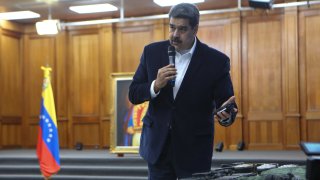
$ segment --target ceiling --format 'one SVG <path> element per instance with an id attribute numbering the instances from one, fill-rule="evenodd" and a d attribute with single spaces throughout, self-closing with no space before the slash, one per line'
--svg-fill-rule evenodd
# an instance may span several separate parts
<path id="1" fill-rule="evenodd" d="M 120 10 L 121 4 L 121 0 L 0 0 L 0 12 L 17 11 L 28 10 L 33 11 L 40 14 L 42 16 L 40 18 L 24 20 L 14 20 L 18 23 L 31 24 L 41 20 L 48 19 L 48 15 L 49 7 L 50 6 L 52 14 L 51 13 L 52 19 L 58 19 L 63 22 L 70 22 L 87 20 L 91 20 L 111 18 L 120 18 L 120 11 L 110 12 L 105 13 L 85 14 L 78 14 L 69 10 L 68 6 L 80 5 L 84 5 L 105 3 L 109 3 L 119 8 Z M 136 17 L 154 15 L 164 14 L 168 13 L 170 7 L 161 7 L 154 3 L 153 0 L 123 0 L 124 17 Z M 203 3 L 197 4 L 200 10 L 212 10 L 228 8 L 237 8 L 238 0 L 207 0 Z M 248 0 L 241 0 L 241 6 L 244 7 L 248 6 Z M 282 3 L 286 0 L 275 0 L 274 4 L 275 3 Z"/>

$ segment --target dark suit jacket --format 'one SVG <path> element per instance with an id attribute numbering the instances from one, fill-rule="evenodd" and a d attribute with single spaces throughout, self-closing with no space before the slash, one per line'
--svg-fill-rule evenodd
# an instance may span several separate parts
<path id="1" fill-rule="evenodd" d="M 174 100 L 173 95 L 173 91 L 169 83 L 162 89 L 157 97 L 151 99 L 150 88 L 152 81 L 156 79 L 158 70 L 169 63 L 167 49 L 168 51 L 169 41 L 165 41 L 153 43 L 145 47 L 139 65 L 129 89 L 129 99 L 134 104 L 138 104 L 146 101 L 150 101 L 148 110 L 143 120 L 143 127 L 140 144 L 140 155 L 147 161 L 152 164 L 157 161 L 165 143 L 169 128 L 170 122 L 172 126 L 171 135 L 173 145 L 174 161 L 175 165 L 183 170 L 191 173 L 209 171 L 211 167 L 211 163 L 213 148 L 213 135 L 214 131 L 213 116 L 213 111 L 216 103 L 219 108 L 223 102 L 233 95 L 233 88 L 229 73 L 230 67 L 229 58 L 224 54 L 202 43 L 197 38 L 197 44 L 190 63 L 179 90 Z"/>

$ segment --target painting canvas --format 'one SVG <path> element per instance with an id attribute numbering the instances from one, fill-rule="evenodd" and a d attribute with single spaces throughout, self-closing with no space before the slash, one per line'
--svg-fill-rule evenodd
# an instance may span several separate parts
<path id="1" fill-rule="evenodd" d="M 113 91 L 112 95 L 113 101 L 113 113 L 111 121 L 111 136 L 110 149 L 112 153 L 138 153 L 141 133 L 143 123 L 142 120 L 147 110 L 148 106 L 148 101 L 138 105 L 131 104 L 128 98 L 128 93 L 130 84 L 132 80 L 133 73 L 117 73 L 112 75 L 112 87 Z"/>

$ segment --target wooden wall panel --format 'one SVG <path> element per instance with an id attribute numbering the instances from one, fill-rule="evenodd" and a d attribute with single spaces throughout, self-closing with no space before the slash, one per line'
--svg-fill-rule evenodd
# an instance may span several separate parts
<path id="1" fill-rule="evenodd" d="M 115 56 L 114 56 L 113 52 L 115 49 L 113 44 L 114 42 L 114 37 L 113 30 L 111 25 L 105 27 L 100 30 L 100 34 L 103 40 L 100 44 L 101 44 L 101 50 L 102 48 L 101 54 L 100 77 L 101 81 L 100 82 L 102 83 L 100 87 L 101 96 L 100 101 L 100 118 L 101 122 L 100 126 L 101 136 L 101 141 L 100 143 L 104 148 L 109 147 L 110 143 L 110 120 L 112 109 L 112 105 L 111 88 L 111 74 L 113 71 L 113 60 Z"/>
<path id="2" fill-rule="evenodd" d="M 99 75 L 98 77 L 99 69 L 99 38 L 98 34 L 79 34 L 72 37 L 72 71 L 72 75 L 71 84 L 70 88 L 72 97 L 72 112 L 75 114 L 98 114 L 99 110 Z"/>
<path id="3" fill-rule="evenodd" d="M 140 58 L 142 54 L 144 46 L 152 42 L 165 39 L 163 31 L 163 21 L 157 21 L 153 22 L 139 22 L 131 23 L 119 24 L 116 29 L 117 58 L 116 59 L 116 72 L 134 72 L 137 68 L 140 61 Z"/>
<path id="4" fill-rule="evenodd" d="M 226 44 L 229 43 L 226 39 L 230 34 L 228 34 L 228 29 L 229 31 L 228 25 L 228 21 L 222 20 L 217 20 L 213 21 L 207 20 L 203 22 L 202 21 L 199 28 L 197 36 L 198 36 L 199 40 L 218 50 L 225 53 L 226 47 L 227 49 Z M 215 121 L 215 132 L 214 141 L 216 145 L 219 142 L 223 142 L 225 147 L 228 147 L 230 144 L 228 137 L 227 139 L 228 132 L 227 134 L 227 130 L 225 127 L 221 126 Z"/>
<path id="5" fill-rule="evenodd" d="M 306 17 L 306 46 L 305 48 L 307 56 L 306 57 L 306 92 L 307 96 L 306 103 L 306 118 L 312 120 L 320 120 L 320 83 L 319 79 L 320 75 L 320 71 L 319 70 L 320 66 L 319 57 L 320 59 L 319 51 L 319 47 L 316 46 L 320 43 L 319 31 L 320 29 L 320 15 L 316 16 Z M 318 135 L 318 141 L 320 138 Z M 307 136 L 313 138 L 313 137 Z M 307 134 L 310 135 L 312 134 Z"/>
<path id="6" fill-rule="evenodd" d="M 119 72 L 134 72 L 139 64 L 141 55 L 143 51 L 144 46 L 152 41 L 152 27 L 134 27 L 122 28 L 119 33 L 117 37 L 118 37 L 118 50 L 122 52 L 118 55 L 118 60 L 117 62 L 118 68 L 117 68 Z"/>
<path id="7" fill-rule="evenodd" d="M 319 35 L 320 29 L 320 14 L 318 9 L 313 11 L 306 11 L 301 13 L 299 19 L 301 28 L 299 33 L 300 37 L 299 51 L 300 55 L 299 57 L 300 63 L 300 79 L 301 83 L 300 87 L 301 93 L 301 101 L 302 123 L 302 129 L 303 135 L 302 139 L 305 141 L 320 141 L 320 131 L 315 129 L 318 129 L 320 125 L 320 82 L 319 80 L 320 74 L 319 70 L 320 66 L 319 58 L 320 60 L 319 47 L 320 39 Z"/>
<path id="8" fill-rule="evenodd" d="M 265 17 L 264 20 L 252 18 L 247 18 L 245 23 L 243 25 L 243 47 L 244 45 L 243 54 L 243 65 L 245 68 L 243 72 L 244 80 L 244 85 L 245 97 L 244 95 L 246 110 L 246 122 L 245 126 L 247 126 L 246 136 L 246 140 L 249 149 L 253 148 L 282 149 L 283 136 L 280 132 L 282 131 L 283 106 L 282 65 L 282 21 L 281 16 Z M 278 136 L 274 137 L 274 133 L 278 134 Z"/>
<path id="9" fill-rule="evenodd" d="M 219 50 L 225 53 L 229 56 L 231 65 L 231 73 L 234 85 L 235 95 L 237 99 L 237 103 L 239 104 L 239 108 L 241 108 L 240 94 L 241 76 L 241 70 L 239 66 L 240 62 L 240 24 L 239 19 L 213 19 L 210 16 L 205 18 L 205 21 L 201 21 L 198 32 L 197 37 L 203 42 L 214 48 Z M 241 112 L 239 112 L 239 115 L 235 123 L 230 127 L 227 128 L 220 126 L 216 121 L 215 126 L 215 143 L 223 142 L 226 147 L 230 149 L 236 149 L 237 143 L 243 140 L 242 131 L 238 131 L 242 128 Z"/>
<path id="10" fill-rule="evenodd" d="M 12 116 L 22 116 L 22 88 L 21 53 L 21 37 L 10 33 L 4 33 L 1 37 L 2 44 L 1 49 L 2 53 L 1 54 L 0 71 L 2 79 L 0 83 L 2 88 L 1 93 L 1 114 L 7 116 L 11 115 Z"/>
<path id="11" fill-rule="evenodd" d="M 55 91 L 55 102 L 56 110 L 58 125 L 59 140 L 60 148 L 67 148 L 68 146 L 68 132 L 69 134 L 68 125 L 68 102 L 67 87 L 68 89 L 67 82 L 68 73 L 67 66 L 67 46 L 68 48 L 67 33 L 64 31 L 55 36 L 55 42 L 55 67 L 56 67 L 54 71 L 56 72 L 55 75 L 56 75 L 54 84 L 56 85 L 54 90 L 52 91 Z"/>
<path id="12" fill-rule="evenodd" d="M 266 121 L 258 120 L 260 121 L 251 121 L 248 123 L 249 127 L 248 129 L 250 133 L 249 138 L 246 142 L 250 142 L 248 144 L 248 148 L 251 149 L 270 150 L 277 149 L 281 149 L 282 147 L 282 129 L 283 129 L 282 125 L 283 124 L 278 121 L 274 121 L 270 120 Z"/>
<path id="13" fill-rule="evenodd" d="M 76 142 L 80 142 L 89 147 L 95 146 L 99 147 L 101 135 L 99 129 L 97 131 L 97 127 L 100 127 L 99 114 L 100 116 L 100 85 L 103 87 L 100 83 L 100 41 L 99 31 L 96 29 L 89 29 L 91 30 L 75 31 L 69 34 L 70 44 L 70 57 L 71 57 L 69 65 L 69 84 L 70 108 L 69 116 L 71 121 L 69 123 L 69 135 L 70 139 L 69 143 L 69 147 L 73 147 Z M 91 133 L 85 134 L 86 130 Z M 84 122 L 87 125 L 83 125 Z"/>
<path id="14" fill-rule="evenodd" d="M 283 61 L 284 69 L 283 73 L 284 81 L 283 80 L 285 103 L 285 117 L 283 121 L 283 126 L 288 128 L 284 128 L 284 141 L 283 143 L 286 149 L 295 149 L 299 148 L 300 137 L 301 135 L 300 129 L 301 129 L 300 123 L 299 94 L 299 75 L 298 52 L 298 11 L 296 7 L 292 8 L 285 9 L 284 24 L 284 28 L 283 51 Z"/>
<path id="15" fill-rule="evenodd" d="M 74 126 L 74 141 L 75 143 L 80 142 L 84 144 L 86 148 L 99 148 L 100 146 L 100 137 L 101 139 L 100 132 L 100 125 L 96 123 L 95 124 L 91 123 L 90 124 L 82 123 Z"/>
<path id="16" fill-rule="evenodd" d="M 232 19 L 230 23 L 230 34 L 229 38 L 230 44 L 230 50 L 229 50 L 231 65 L 231 77 L 233 82 L 234 92 L 236 99 L 236 100 L 238 107 L 238 111 L 237 118 L 233 125 L 228 129 L 228 135 L 230 139 L 230 149 L 235 149 L 239 148 L 237 146 L 239 142 L 244 142 L 243 131 L 243 117 L 242 110 L 243 112 L 242 103 L 242 90 L 241 86 L 242 82 L 242 77 L 241 52 L 241 33 L 240 18 L 236 18 L 238 19 Z"/>
<path id="17" fill-rule="evenodd" d="M 67 119 L 59 119 L 58 122 L 58 126 L 59 142 L 60 148 L 68 148 L 68 139 L 69 141 L 68 134 L 69 130 L 68 129 L 68 123 Z"/>
<path id="18" fill-rule="evenodd" d="M 60 148 L 74 148 L 75 142 L 82 142 L 87 148 L 107 148 L 110 143 L 110 119 L 113 108 L 111 93 L 111 86 L 110 75 L 115 72 L 132 72 L 136 70 L 144 46 L 152 42 L 168 39 L 168 19 L 119 23 L 114 24 L 69 28 L 55 36 L 39 36 L 35 34 L 33 26 L 29 28 L 11 23 L 0 23 L 0 148 L 34 148 L 37 141 L 43 73 L 39 67 L 47 64 L 53 68 L 51 75 L 57 113 Z M 301 140 L 308 141 L 320 141 L 320 81 L 318 44 L 320 44 L 320 15 L 319 6 L 307 8 L 291 8 L 272 10 L 267 12 L 253 11 L 207 15 L 202 15 L 198 35 L 199 39 L 205 43 L 224 52 L 231 58 L 231 74 L 239 110 L 236 122 L 230 127 L 226 128 L 216 125 L 215 142 L 223 141 L 226 149 L 235 149 L 238 142 L 244 139 L 247 149 L 299 149 L 298 145 Z"/>
<path id="19" fill-rule="evenodd" d="M 10 116 L 12 117 L 2 117 L 1 130 L 1 137 L 2 147 L 5 148 L 20 148 L 22 143 L 22 134 L 21 132 L 22 128 L 21 123 L 22 125 L 21 117 L 14 117 Z"/>
<path id="20" fill-rule="evenodd" d="M 0 115 L 1 119 L 0 126 L 0 137 L 1 135 L 0 145 L 4 148 L 17 147 L 21 147 L 21 134 L 23 109 L 22 100 L 23 89 L 22 88 L 22 60 L 21 56 L 22 42 L 21 34 L 6 30 L 2 30 L 0 34 L 0 50 L 1 54 L 0 55 L 0 96 Z"/>
<path id="21" fill-rule="evenodd" d="M 55 63 L 55 41 L 54 37 L 47 37 L 32 35 L 27 35 L 25 39 L 25 45 L 26 43 L 24 56 L 25 54 L 24 63 L 24 93 L 25 105 L 24 110 L 26 111 L 24 120 L 27 126 L 26 134 L 29 141 L 24 142 L 26 147 L 35 147 L 37 140 L 38 131 L 37 126 L 39 122 L 39 118 L 41 102 L 41 98 L 43 78 L 43 72 L 40 67 L 48 65 L 52 68 L 51 77 L 51 83 L 53 90 L 54 96 L 56 99 L 56 83 L 55 85 L 56 77 L 55 79 L 57 73 Z"/>
<path id="22" fill-rule="evenodd" d="M 31 148 L 36 148 L 36 146 L 38 139 L 39 123 L 35 123 L 40 120 L 38 119 L 40 118 L 35 117 L 33 118 L 32 119 L 33 123 L 29 123 L 27 126 L 25 135 L 26 134 L 29 134 L 26 136 L 22 136 L 24 137 L 24 141 L 28 141 L 24 146 L 24 147 Z"/>
<path id="23" fill-rule="evenodd" d="M 199 37 L 200 41 L 201 41 L 214 48 L 222 52 L 225 52 L 227 47 L 226 48 L 226 43 L 230 43 L 226 41 L 226 37 L 228 36 L 230 32 L 226 31 L 227 29 L 228 22 L 224 21 L 207 21 L 205 22 L 201 22 L 201 26 L 199 28 L 197 36 Z"/>
<path id="24" fill-rule="evenodd" d="M 249 113 L 248 117 L 250 120 L 250 113 L 258 113 L 262 112 L 279 113 L 281 112 L 281 43 L 281 23 L 278 21 L 271 21 L 267 22 L 253 22 L 248 24 L 248 49 L 247 53 L 248 57 L 248 89 L 250 96 L 248 100 Z M 265 97 L 263 98 L 257 98 L 259 97 Z"/>
<path id="25" fill-rule="evenodd" d="M 29 41 L 29 45 L 28 49 L 29 53 L 25 63 L 26 71 L 26 76 L 25 84 L 28 90 L 27 93 L 28 100 L 27 102 L 29 109 L 29 116 L 39 116 L 42 89 L 43 77 L 43 71 L 41 70 L 41 66 L 46 66 L 47 63 L 53 70 L 51 73 L 51 83 L 54 90 L 55 88 L 55 73 L 56 75 L 54 59 L 55 58 L 54 49 L 54 39 L 49 37 L 44 38 L 42 37 L 30 37 Z"/>
<path id="26" fill-rule="evenodd" d="M 66 32 L 64 31 L 65 32 L 61 32 L 56 36 L 54 50 L 55 48 L 55 68 L 56 66 L 55 73 L 56 77 L 54 78 L 55 82 L 54 83 L 55 85 L 56 99 L 55 103 L 57 108 L 56 111 L 57 111 L 58 119 L 65 119 L 67 116 L 67 102 L 68 98 L 67 93 L 67 84 L 66 86 L 67 80 L 67 49 L 68 45 Z"/>

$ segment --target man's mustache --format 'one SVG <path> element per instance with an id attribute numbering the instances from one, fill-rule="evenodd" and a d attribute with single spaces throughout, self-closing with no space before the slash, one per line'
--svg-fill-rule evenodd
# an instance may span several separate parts
<path id="1" fill-rule="evenodd" d="M 171 42 L 180 43 L 181 43 L 183 42 L 179 39 L 181 38 L 175 37 L 177 38 L 171 38 Z"/>

